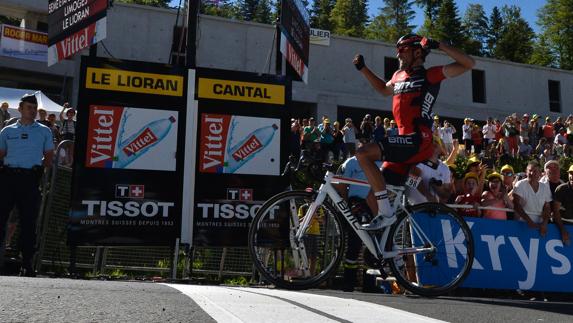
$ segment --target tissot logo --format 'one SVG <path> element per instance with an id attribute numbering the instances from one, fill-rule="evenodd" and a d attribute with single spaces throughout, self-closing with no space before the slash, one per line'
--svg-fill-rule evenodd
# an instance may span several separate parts
<path id="1" fill-rule="evenodd" d="M 125 198 L 140 199 L 144 198 L 145 192 L 145 185 L 133 185 L 121 184 L 117 184 L 115 188 L 115 197 L 118 198 Z"/>
<path id="2" fill-rule="evenodd" d="M 230 200 L 251 201 L 253 200 L 253 189 L 232 188 L 228 188 L 227 191 L 227 199 Z"/>

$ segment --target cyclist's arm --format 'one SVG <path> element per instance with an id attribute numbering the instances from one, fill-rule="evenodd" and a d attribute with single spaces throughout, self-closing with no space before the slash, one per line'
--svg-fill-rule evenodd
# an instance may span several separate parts
<path id="1" fill-rule="evenodd" d="M 439 49 L 443 51 L 450 57 L 456 61 L 444 66 L 444 74 L 448 77 L 455 77 L 460 75 L 467 71 L 472 69 L 475 65 L 475 60 L 471 57 L 460 50 L 449 45 L 441 41 L 440 44 Z"/>
<path id="2" fill-rule="evenodd" d="M 382 79 L 375 74 L 366 66 L 364 66 L 360 71 L 366 78 L 372 86 L 372 87 L 385 96 L 389 96 L 393 94 L 393 86 L 391 82 L 389 81 L 387 82 Z"/>

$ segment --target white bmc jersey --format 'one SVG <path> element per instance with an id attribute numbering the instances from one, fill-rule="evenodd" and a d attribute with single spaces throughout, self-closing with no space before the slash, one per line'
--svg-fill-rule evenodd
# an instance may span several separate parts
<path id="1" fill-rule="evenodd" d="M 451 172 L 446 164 L 445 165 L 440 159 L 437 164 L 430 161 L 421 162 L 415 166 L 421 170 L 421 175 L 420 175 L 422 179 L 419 186 L 424 186 L 436 199 L 438 198 L 437 194 L 434 190 L 429 187 L 430 179 L 434 178 L 435 180 L 442 181 L 443 184 L 447 184 L 451 183 Z M 407 194 L 409 201 L 413 204 L 417 204 L 427 202 L 427 199 L 419 190 L 408 187 Z"/>

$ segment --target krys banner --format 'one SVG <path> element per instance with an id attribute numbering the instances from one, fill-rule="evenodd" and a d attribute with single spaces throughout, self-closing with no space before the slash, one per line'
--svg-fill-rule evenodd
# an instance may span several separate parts
<path id="1" fill-rule="evenodd" d="M 564 245 L 561 240 L 560 232 L 554 224 L 549 224 L 546 236 L 540 236 L 539 230 L 529 228 L 525 222 L 519 221 L 507 221 L 473 218 L 467 218 L 467 222 L 471 229 L 474 238 L 475 256 L 471 272 L 462 284 L 462 287 L 520 290 L 529 290 L 553 292 L 573 292 L 573 285 L 568 283 L 573 280 L 573 273 L 571 265 L 573 261 L 573 247 Z M 434 273 L 430 270 L 418 273 L 419 279 L 428 283 L 434 282 L 443 283 L 440 277 L 450 277 L 443 271 L 451 268 L 453 272 L 457 272 L 462 263 L 462 256 L 465 252 L 463 244 L 453 244 L 442 252 L 438 252 L 439 256 L 440 269 Z M 417 224 L 427 229 L 426 233 L 430 232 L 437 235 L 434 240 L 439 237 L 443 241 L 455 241 L 462 237 L 453 224 L 438 217 Z M 571 236 L 571 226 L 567 226 Z M 419 221 L 424 219 L 413 216 Z M 423 262 L 422 258 L 416 260 Z"/>
<path id="2" fill-rule="evenodd" d="M 185 137 L 186 97 L 184 71 L 177 68 L 158 64 L 90 58 L 82 58 L 80 95 L 79 99 L 74 162 L 72 202 L 69 231 L 70 243 L 77 245 L 172 245 L 180 233 L 181 223 L 183 172 L 183 156 Z"/>

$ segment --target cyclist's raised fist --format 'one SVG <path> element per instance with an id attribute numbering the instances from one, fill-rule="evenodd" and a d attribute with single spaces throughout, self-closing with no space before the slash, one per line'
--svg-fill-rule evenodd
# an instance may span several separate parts
<path id="1" fill-rule="evenodd" d="M 364 58 L 361 54 L 357 54 L 354 58 L 353 61 L 353 63 L 356 69 L 359 71 L 363 68 L 365 67 Z"/>
<path id="2" fill-rule="evenodd" d="M 440 45 L 440 42 L 430 38 L 425 37 L 424 36 L 420 42 L 420 45 L 425 49 L 438 49 Z"/>

